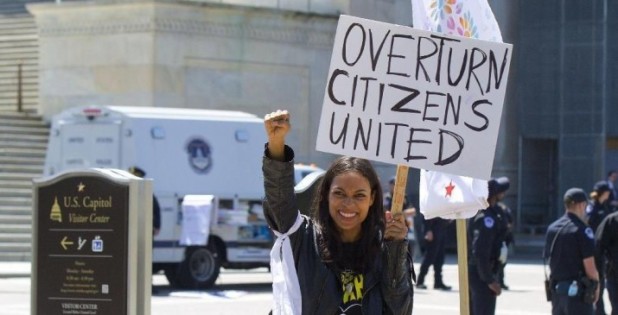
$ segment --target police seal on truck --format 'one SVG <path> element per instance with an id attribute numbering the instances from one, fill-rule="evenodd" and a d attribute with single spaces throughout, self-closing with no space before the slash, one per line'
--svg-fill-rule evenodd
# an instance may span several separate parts
<path id="1" fill-rule="evenodd" d="M 210 147 L 206 141 L 200 138 L 195 137 L 191 139 L 186 146 L 186 150 L 188 154 L 188 160 L 190 165 L 193 170 L 200 174 L 204 174 L 208 172 L 212 165 L 211 151 Z"/>

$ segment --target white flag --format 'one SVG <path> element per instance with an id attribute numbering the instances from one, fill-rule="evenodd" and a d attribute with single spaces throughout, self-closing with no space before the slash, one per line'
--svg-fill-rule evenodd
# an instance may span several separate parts
<path id="1" fill-rule="evenodd" d="M 498 42 L 502 42 L 501 33 L 492 11 L 486 0 L 412 0 L 413 20 L 413 27 L 419 29 L 440 32 L 445 34 L 486 40 Z M 440 217 L 447 218 L 468 218 L 474 216 L 478 210 L 487 208 L 487 181 L 432 171 L 421 170 L 419 190 L 420 196 L 420 210 L 426 218 Z M 446 194 L 445 189 L 449 183 L 454 186 L 449 194 Z"/>
<path id="2" fill-rule="evenodd" d="M 501 33 L 492 11 L 486 0 L 412 0 L 413 20 L 413 27 L 419 29 L 438 32 L 446 34 L 498 42 L 502 42 L 502 38 Z"/>
<path id="3" fill-rule="evenodd" d="M 445 173 L 433 171 L 421 170 L 420 177 L 419 194 L 420 192 L 419 204 L 420 210 L 427 220 L 436 217 L 441 217 L 447 219 L 460 219 L 469 218 L 475 215 L 479 209 L 485 209 L 490 205 L 487 203 L 488 187 L 487 181 L 468 177 L 453 175 Z"/>

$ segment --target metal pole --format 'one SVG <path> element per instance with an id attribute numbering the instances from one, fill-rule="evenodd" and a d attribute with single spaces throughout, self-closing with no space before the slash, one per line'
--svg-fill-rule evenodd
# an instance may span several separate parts
<path id="1" fill-rule="evenodd" d="M 18 113 L 23 111 L 22 94 L 22 64 L 21 61 L 18 65 L 17 78 L 17 109 Z"/>

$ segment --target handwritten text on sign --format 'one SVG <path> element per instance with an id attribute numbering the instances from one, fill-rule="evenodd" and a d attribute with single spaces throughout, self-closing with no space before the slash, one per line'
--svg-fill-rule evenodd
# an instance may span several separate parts
<path id="1" fill-rule="evenodd" d="M 490 178 L 506 86 L 512 49 L 512 45 L 451 36 L 342 15 L 339 20 L 326 88 L 317 141 L 317 150 L 339 154 L 350 155 L 378 161 L 485 179 Z"/>

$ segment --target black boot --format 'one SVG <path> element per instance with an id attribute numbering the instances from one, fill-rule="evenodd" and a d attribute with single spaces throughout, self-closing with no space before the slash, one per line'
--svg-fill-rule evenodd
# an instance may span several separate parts
<path id="1" fill-rule="evenodd" d="M 421 273 L 418 278 L 417 282 L 416 287 L 420 289 L 427 289 L 427 287 L 424 283 L 424 279 L 425 275 Z"/>
<path id="2" fill-rule="evenodd" d="M 434 289 L 437 289 L 445 291 L 449 291 L 453 288 L 450 286 L 446 285 L 443 283 L 437 283 L 439 284 L 434 284 Z"/>

